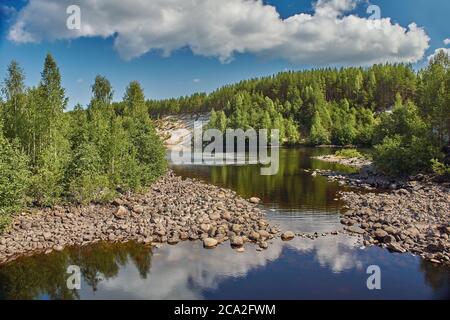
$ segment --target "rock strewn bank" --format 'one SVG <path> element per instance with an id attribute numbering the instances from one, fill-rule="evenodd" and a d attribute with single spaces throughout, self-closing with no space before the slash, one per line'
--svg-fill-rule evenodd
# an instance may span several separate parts
<path id="1" fill-rule="evenodd" d="M 318 175 L 326 176 L 329 180 L 338 182 L 342 186 L 346 185 L 356 187 L 363 188 L 367 190 L 384 189 L 396 190 L 407 186 L 410 181 L 424 181 L 426 177 L 422 175 L 418 175 L 409 179 L 391 178 L 378 173 L 372 165 L 366 165 L 360 168 L 359 167 L 359 172 L 353 173 L 344 173 L 333 171 L 316 169 L 313 173 L 313 175 Z"/>
<path id="2" fill-rule="evenodd" d="M 8 231 L 0 236 L 0 265 L 21 256 L 42 252 L 49 253 L 54 250 L 61 251 L 64 247 L 90 244 L 100 241 L 118 241 L 122 242 L 132 240 L 146 244 L 166 242 L 172 244 L 185 240 L 203 240 L 205 247 L 212 247 L 229 240 L 233 247 L 240 247 L 246 242 L 254 242 L 264 249 L 268 246 L 267 241 L 276 236 L 280 230 L 276 227 L 270 226 L 263 213 L 257 206 L 258 198 L 252 198 L 248 201 L 240 197 L 233 191 L 206 184 L 193 179 L 183 179 L 170 172 L 152 185 L 149 193 L 125 195 L 108 204 L 95 204 L 87 206 L 79 206 L 71 205 L 27 212 L 15 217 Z"/>
<path id="3" fill-rule="evenodd" d="M 397 252 L 410 252 L 418 255 L 434 263 L 450 266 L 450 190 L 444 186 L 431 183 L 423 183 L 415 181 L 410 181 L 401 188 L 394 191 L 383 193 L 369 193 L 341 192 L 341 199 L 345 201 L 347 210 L 343 213 L 344 217 L 340 222 L 347 226 L 343 228 L 351 233 L 362 235 L 364 244 L 369 245 L 376 244 Z"/>
<path id="4" fill-rule="evenodd" d="M 361 168 L 365 166 L 368 166 L 372 164 L 372 161 L 370 160 L 358 157 L 347 158 L 334 155 L 325 155 L 321 156 L 317 156 L 312 158 L 332 163 L 335 163 L 350 166 L 357 168 Z"/>

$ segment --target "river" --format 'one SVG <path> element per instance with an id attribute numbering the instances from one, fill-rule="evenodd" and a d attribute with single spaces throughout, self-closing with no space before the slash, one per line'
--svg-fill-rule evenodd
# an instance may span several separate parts
<path id="1" fill-rule="evenodd" d="M 201 241 L 183 242 L 173 246 L 164 245 L 159 248 L 152 248 L 129 242 L 124 244 L 99 243 L 79 248 L 68 248 L 61 252 L 22 258 L 0 267 L 0 299 L 444 299 L 449 298 L 450 286 L 450 269 L 436 266 L 408 253 L 404 254 L 393 253 L 378 247 L 362 248 L 352 236 L 341 234 L 322 237 L 317 239 L 297 238 L 288 242 L 274 240 L 265 251 L 258 252 L 253 245 L 246 245 L 246 251 L 240 254 L 225 244 L 211 250 L 203 249 Z M 341 230 L 339 211 L 342 205 L 336 194 L 342 187 L 319 176 L 312 177 L 310 169 L 352 170 L 345 167 L 312 159 L 311 156 L 329 153 L 327 149 L 296 148 L 280 150 L 280 167 L 277 175 L 261 177 L 258 165 L 226 166 L 170 166 L 177 174 L 198 179 L 234 190 L 246 198 L 253 196 L 260 197 L 269 219 L 284 229 L 299 232 L 323 232 Z M 82 274 L 80 290 L 67 289 L 68 265 L 79 266 Z M 366 283 L 368 276 L 367 267 L 371 265 L 379 266 L 381 273 L 381 289 L 369 290 Z"/>

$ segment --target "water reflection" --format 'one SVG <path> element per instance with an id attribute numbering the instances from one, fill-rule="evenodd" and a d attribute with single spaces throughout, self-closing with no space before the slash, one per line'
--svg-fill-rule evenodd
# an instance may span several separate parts
<path id="1" fill-rule="evenodd" d="M 323 169 L 340 170 L 346 172 L 353 171 L 350 168 L 313 159 L 310 157 L 333 152 L 329 149 L 304 149 L 280 149 L 279 172 L 272 176 L 260 176 L 260 165 L 206 166 L 184 165 L 183 166 L 173 165 L 172 169 L 180 175 L 198 178 L 208 182 L 235 190 L 242 196 L 247 197 L 258 195 L 266 205 L 291 210 L 301 209 L 307 212 L 336 212 L 340 204 L 334 200 L 338 189 L 337 183 L 329 183 L 326 178 L 319 176 L 311 176 L 312 171 L 316 169 Z"/>
<path id="2" fill-rule="evenodd" d="M 144 247 L 131 243 L 119 244 L 101 243 L 81 248 L 70 248 L 58 253 L 21 258 L 4 266 L 0 267 L 0 299 L 34 299 L 39 298 L 62 299 L 76 299 L 80 297 L 78 291 L 68 289 L 66 283 L 68 275 L 66 272 L 69 265 L 76 265 L 80 267 L 82 273 L 85 286 L 91 288 L 93 292 L 97 291 L 98 286 L 102 279 L 106 280 L 117 277 L 121 268 L 132 263 L 135 267 L 141 278 L 146 279 L 151 266 L 151 251 Z"/>
<path id="3" fill-rule="evenodd" d="M 253 246 L 247 246 L 245 253 L 239 253 L 224 244 L 213 250 L 204 250 L 199 242 L 185 242 L 175 246 L 166 245 L 159 249 L 153 249 L 132 243 L 114 245 L 102 243 L 82 248 L 72 248 L 45 256 L 23 258 L 0 268 L 0 298 L 5 299 L 199 299 L 244 298 L 259 299 L 339 298 L 445 298 L 449 288 L 448 273 L 409 255 L 392 255 L 379 248 L 372 248 L 370 256 L 363 250 L 355 248 L 354 238 L 343 236 L 327 237 L 312 240 L 298 238 L 291 242 L 274 241 L 267 251 L 257 252 Z M 366 267 L 375 262 L 383 269 L 383 290 L 378 293 L 365 289 Z M 69 290 L 66 285 L 67 267 L 73 264 L 80 265 L 82 272 L 81 290 Z M 407 283 L 409 290 L 403 290 Z"/>

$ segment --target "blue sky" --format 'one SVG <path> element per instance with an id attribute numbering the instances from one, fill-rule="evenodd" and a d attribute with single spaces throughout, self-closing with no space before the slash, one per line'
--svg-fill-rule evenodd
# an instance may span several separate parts
<path id="1" fill-rule="evenodd" d="M 25 70 L 27 86 L 38 84 L 45 54 L 49 52 L 54 55 L 61 70 L 66 93 L 70 100 L 69 109 L 76 103 L 87 104 L 90 98 L 90 87 L 96 74 L 102 74 L 110 80 L 115 90 L 115 100 L 120 100 L 127 84 L 132 80 L 137 80 L 144 86 L 146 97 L 156 99 L 185 95 L 200 91 L 209 92 L 225 84 L 287 70 L 298 70 L 314 67 L 349 65 L 369 65 L 373 59 L 370 55 L 370 49 L 348 48 L 356 54 L 347 60 L 344 56 L 347 52 L 333 49 L 339 39 L 329 39 L 330 31 L 312 29 L 308 35 L 294 33 L 287 38 L 286 43 L 279 44 L 276 38 L 282 38 L 293 26 L 282 25 L 281 21 L 301 12 L 313 16 L 316 10 L 311 1 L 270 0 L 253 10 L 262 13 L 253 20 L 245 15 L 242 20 L 249 23 L 232 25 L 232 30 L 243 28 L 230 39 L 227 32 L 217 50 L 209 45 L 223 35 L 223 31 L 214 34 L 214 22 L 217 17 L 206 17 L 200 25 L 184 17 L 181 22 L 175 22 L 182 30 L 169 34 L 162 28 L 171 28 L 170 24 L 147 27 L 157 29 L 159 34 L 144 34 L 138 38 L 139 45 L 131 53 L 128 49 L 136 44 L 132 29 L 131 35 L 123 36 L 126 46 L 116 42 L 119 34 L 128 32 L 129 17 L 122 17 L 119 9 L 107 14 L 109 20 L 117 20 L 118 30 L 106 36 L 99 29 L 110 21 L 95 23 L 96 17 L 93 13 L 85 14 L 81 3 L 82 13 L 89 21 L 89 36 L 59 32 L 57 28 L 65 28 L 57 20 L 51 30 L 41 19 L 52 20 L 52 12 L 47 16 L 38 11 L 44 9 L 30 6 L 28 1 L 2 1 L 0 45 L 0 75 L 5 76 L 7 64 L 15 58 Z M 448 17 L 450 10 L 450 0 L 374 0 L 369 3 L 378 5 L 381 10 L 381 18 L 391 17 L 392 25 L 396 23 L 405 28 L 414 21 L 430 40 L 424 48 L 424 34 L 417 32 L 407 37 L 393 31 L 393 27 L 386 26 L 388 36 L 396 39 L 381 39 L 379 34 L 368 33 L 370 44 L 378 41 L 378 47 L 388 47 L 399 42 L 399 52 L 417 51 L 415 58 L 406 54 L 399 59 L 414 61 L 414 67 L 420 68 L 436 48 L 446 47 L 442 41 L 450 37 L 450 25 Z M 350 15 L 366 18 L 368 2 L 355 0 L 355 6 L 348 10 L 342 10 L 338 19 Z M 25 30 L 38 41 L 27 41 L 21 34 L 11 37 L 11 29 L 19 20 L 26 24 Z M 347 34 L 351 37 L 361 37 L 354 42 L 363 43 L 368 40 L 362 32 L 342 28 L 340 35 L 344 40 Z M 383 62 L 394 59 L 388 48 L 381 48 L 380 53 Z M 322 0 L 326 9 L 331 6 L 328 2 L 348 4 L 354 0 Z M 266 46 L 264 36 L 271 37 L 271 29 L 285 28 L 275 35 Z M 280 17 L 279 21 L 270 15 L 269 5 L 274 6 Z M 317 48 L 309 49 L 305 36 L 311 36 Z M 191 28 L 196 30 L 195 35 L 183 37 L 184 29 Z M 26 8 L 30 13 L 35 11 L 40 20 L 26 15 Z M 140 18 L 147 28 L 146 17 L 144 12 Z M 170 55 L 166 56 L 161 52 L 170 47 Z M 267 27 L 261 34 L 253 29 Z M 160 47 L 155 48 L 155 41 L 161 41 Z M 417 45 L 410 49 L 410 43 L 417 41 Z M 302 37 L 297 44 L 290 44 L 296 41 L 296 37 Z M 417 59 L 417 54 L 423 54 L 424 59 Z M 234 20 L 234 13 L 225 23 Z M 209 29 L 215 38 L 209 39 Z M 235 0 L 237 7 L 243 0 Z M 264 19 L 262 27 L 256 23 Z M 153 14 L 150 7 L 148 14 Z M 53 0 L 43 0 L 47 3 Z"/>

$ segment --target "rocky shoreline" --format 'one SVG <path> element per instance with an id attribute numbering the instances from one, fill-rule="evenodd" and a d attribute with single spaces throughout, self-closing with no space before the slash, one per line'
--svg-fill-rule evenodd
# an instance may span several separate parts
<path id="1" fill-rule="evenodd" d="M 361 168 L 365 166 L 370 166 L 372 163 L 372 161 L 364 158 L 358 157 L 347 158 L 339 156 L 333 155 L 325 155 L 321 156 L 316 156 L 312 158 L 332 163 L 336 163 L 344 165 L 351 166 L 357 168 Z"/>
<path id="2" fill-rule="evenodd" d="M 411 184 L 410 188 L 403 188 L 392 192 L 382 193 L 369 193 L 343 192 L 340 198 L 346 202 L 346 209 L 343 213 L 341 223 L 345 225 L 344 229 L 350 233 L 362 235 L 364 245 L 379 245 L 385 247 L 394 252 L 410 252 L 436 264 L 444 264 L 450 267 L 450 191 L 446 188 L 436 185 Z"/>
<path id="3" fill-rule="evenodd" d="M 69 246 L 83 246 L 101 241 L 120 242 L 134 241 L 148 245 L 160 243 L 174 244 L 187 240 L 202 240 L 205 248 L 211 248 L 228 241 L 232 247 L 242 251 L 244 243 L 253 242 L 259 250 L 267 248 L 271 239 L 280 235 L 280 228 L 270 225 L 263 212 L 258 206 L 259 198 L 243 199 L 233 191 L 200 182 L 194 179 L 184 179 L 169 172 L 152 185 L 146 194 L 132 194 L 124 195 L 108 204 L 92 204 L 87 206 L 75 205 L 59 206 L 43 209 L 33 209 L 16 216 L 7 231 L 0 235 L 0 265 L 21 256 L 62 250 Z M 283 240 L 290 240 L 292 234 L 287 232 L 283 235 Z"/>
<path id="4" fill-rule="evenodd" d="M 345 203 L 341 223 L 345 225 L 344 230 L 351 234 L 360 236 L 364 245 L 377 245 L 385 247 L 394 252 L 410 252 L 434 263 L 450 266 L 450 186 L 436 183 L 424 175 L 419 175 L 402 180 L 397 180 L 377 174 L 371 166 L 364 166 L 358 173 L 346 174 L 329 171 L 317 170 L 312 173 L 322 175 L 333 181 L 337 181 L 342 186 L 349 186 L 363 188 L 367 191 L 340 191 L 340 197 Z"/>

